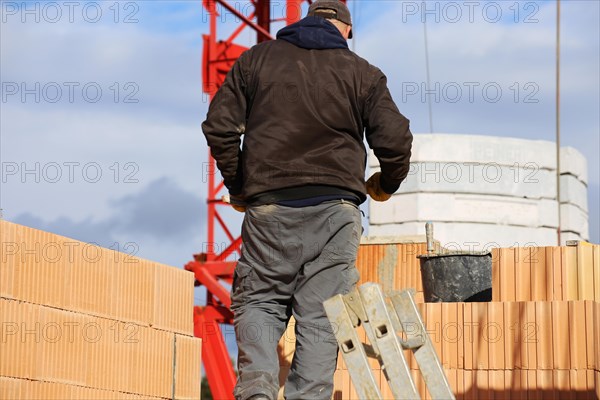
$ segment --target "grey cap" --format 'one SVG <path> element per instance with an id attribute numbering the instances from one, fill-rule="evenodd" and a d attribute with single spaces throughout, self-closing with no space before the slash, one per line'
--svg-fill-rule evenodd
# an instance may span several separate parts
<path id="1" fill-rule="evenodd" d="M 329 18 L 336 19 L 348 25 L 352 26 L 351 14 L 345 3 L 338 0 L 316 0 L 310 5 L 307 16 L 320 16 L 325 18 Z M 319 10 L 332 10 L 336 13 L 319 13 Z M 352 30 L 351 30 L 348 38 L 352 38 L 353 36 Z"/>

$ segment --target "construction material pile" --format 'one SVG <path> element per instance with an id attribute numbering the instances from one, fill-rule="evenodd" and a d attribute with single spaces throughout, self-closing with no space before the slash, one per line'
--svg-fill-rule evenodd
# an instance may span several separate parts
<path id="1" fill-rule="evenodd" d="M 389 241 L 366 240 L 360 247 L 357 263 L 361 276 L 361 283 L 377 282 L 386 290 L 397 290 L 412 287 L 417 291 L 415 298 L 431 339 L 457 399 L 485 399 L 498 398 L 545 399 L 549 398 L 600 399 L 600 246 L 583 244 L 577 246 L 498 249 L 492 250 L 492 302 L 424 303 L 418 255 L 427 253 L 423 237 L 420 242 L 396 243 Z M 358 399 L 340 354 L 335 375 L 334 399 Z M 293 356 L 294 336 L 292 324 L 288 329 L 280 344 L 281 381 L 285 379 Z M 412 353 L 406 350 L 406 356 L 422 398 L 430 398 Z M 383 398 L 393 398 L 378 362 L 372 358 L 370 362 L 375 375 L 379 377 Z M 358 327 L 363 343 L 366 339 L 365 331 Z"/>
<path id="2" fill-rule="evenodd" d="M 161 398 L 200 399 L 201 340 L 193 337 L 193 300 L 194 276 L 189 272 L 138 258 L 130 255 L 0 220 L 0 399 L 157 399 Z"/>

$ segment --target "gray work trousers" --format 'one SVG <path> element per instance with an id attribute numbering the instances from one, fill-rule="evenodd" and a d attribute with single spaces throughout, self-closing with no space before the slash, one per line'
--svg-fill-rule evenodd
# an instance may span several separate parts
<path id="1" fill-rule="evenodd" d="M 279 389 L 279 364 L 277 346 L 291 316 L 295 318 L 296 349 L 284 389 L 284 397 L 289 400 L 332 399 L 333 379 L 337 358 L 337 343 L 322 304 L 327 299 L 337 294 L 345 294 L 355 286 L 359 278 L 355 263 L 362 229 L 360 211 L 355 204 L 341 199 L 310 207 L 294 208 L 276 205 L 249 207 L 246 212 L 242 229 L 242 253 L 235 270 L 232 291 L 232 310 L 234 314 L 234 325 L 238 347 L 238 378 L 234 393 L 236 400 L 245 400 L 254 395 L 261 394 L 275 400 Z"/>

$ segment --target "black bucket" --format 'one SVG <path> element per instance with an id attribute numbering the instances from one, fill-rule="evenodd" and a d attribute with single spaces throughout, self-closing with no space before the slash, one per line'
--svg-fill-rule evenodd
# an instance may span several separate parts
<path id="1" fill-rule="evenodd" d="M 492 298 L 492 275 L 491 271 L 492 261 L 491 253 L 472 253 L 457 252 L 453 253 L 425 255 L 420 255 L 421 273 L 424 290 L 424 298 L 426 302 L 489 302 Z"/>

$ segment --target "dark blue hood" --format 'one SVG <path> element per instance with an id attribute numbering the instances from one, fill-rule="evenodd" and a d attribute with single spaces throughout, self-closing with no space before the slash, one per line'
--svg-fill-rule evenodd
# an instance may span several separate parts
<path id="1" fill-rule="evenodd" d="M 339 31 L 332 23 L 321 17 L 312 16 L 308 16 L 301 20 L 280 30 L 277 34 L 277 39 L 284 40 L 297 46 L 306 49 L 348 49 L 348 45 L 346 40 Z"/>

